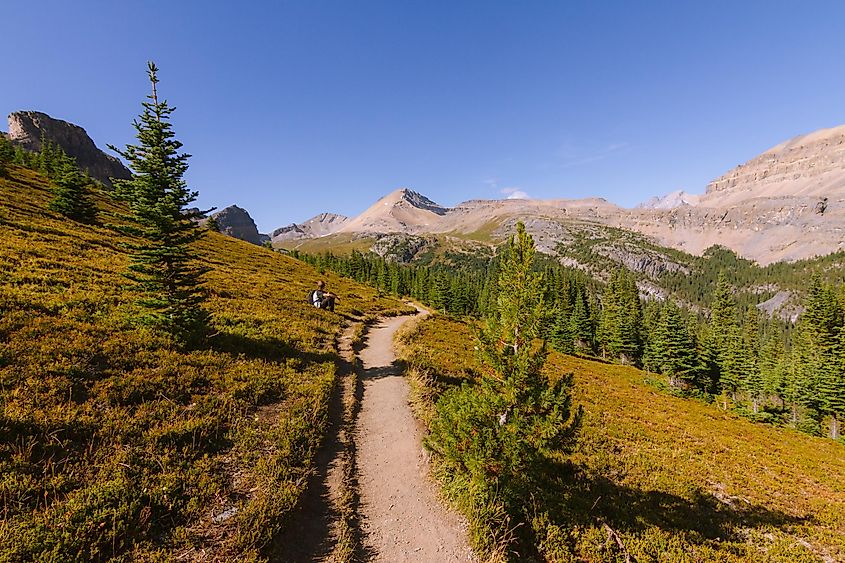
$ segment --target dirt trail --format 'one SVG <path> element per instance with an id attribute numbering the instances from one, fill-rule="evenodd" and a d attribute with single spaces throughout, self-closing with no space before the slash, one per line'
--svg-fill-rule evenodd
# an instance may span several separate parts
<path id="1" fill-rule="evenodd" d="M 396 359 L 393 344 L 393 335 L 409 317 L 398 317 L 383 321 L 370 331 L 367 345 L 359 355 L 363 364 L 361 408 L 355 428 L 361 518 L 367 560 L 390 562 L 444 562 L 473 561 L 473 556 L 466 539 L 466 526 L 458 516 L 446 510 L 438 500 L 435 486 L 429 478 L 420 439 L 420 431 L 408 403 L 409 387 L 399 368 L 395 364 Z"/>

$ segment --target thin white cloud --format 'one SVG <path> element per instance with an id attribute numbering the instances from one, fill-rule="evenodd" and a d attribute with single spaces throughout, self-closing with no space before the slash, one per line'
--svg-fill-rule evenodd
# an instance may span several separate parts
<path id="1" fill-rule="evenodd" d="M 596 162 L 604 159 L 616 153 L 627 150 L 631 146 L 626 142 L 619 142 L 610 144 L 603 148 L 587 153 L 580 153 L 570 145 L 565 145 L 559 149 L 558 153 L 559 161 L 558 167 L 563 168 L 568 168 Z"/>
<path id="2" fill-rule="evenodd" d="M 500 190 L 500 193 L 507 195 L 507 199 L 530 199 L 530 196 L 523 190 L 517 187 L 508 187 Z"/>

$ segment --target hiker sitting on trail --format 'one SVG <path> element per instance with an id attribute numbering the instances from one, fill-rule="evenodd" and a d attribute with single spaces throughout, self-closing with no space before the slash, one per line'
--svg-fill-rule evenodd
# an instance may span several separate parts
<path id="1" fill-rule="evenodd" d="M 317 282 L 317 289 L 311 292 L 311 302 L 315 307 L 328 310 L 334 312 L 335 303 L 337 296 L 330 292 L 325 292 L 325 282 L 321 280 Z"/>

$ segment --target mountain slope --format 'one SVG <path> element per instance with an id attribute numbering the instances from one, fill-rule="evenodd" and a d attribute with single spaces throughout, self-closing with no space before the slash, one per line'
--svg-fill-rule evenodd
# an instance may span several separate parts
<path id="1" fill-rule="evenodd" d="M 654 376 L 629 367 L 604 364 L 553 353 L 547 368 L 550 378 L 574 372 L 574 401 L 584 406 L 585 416 L 577 449 L 570 459 L 573 467 L 561 471 L 559 481 L 543 491 L 549 514 L 538 514 L 536 521 L 524 523 L 542 541 L 533 547 L 548 561 L 625 561 L 623 549 L 636 561 L 739 561 L 800 562 L 845 560 L 845 460 L 840 443 L 749 422 L 697 401 L 668 396 L 649 383 Z M 404 336 L 405 353 L 416 390 L 416 406 L 424 422 L 429 418 L 434 400 L 449 387 L 474 378 L 479 369 L 472 351 L 470 326 L 437 316 L 421 322 L 417 331 Z M 457 488 L 452 488 L 452 497 L 478 525 L 481 519 L 466 503 L 472 499 L 454 497 Z M 501 541 L 496 530 L 481 530 L 482 541 Z"/>
<path id="2" fill-rule="evenodd" d="M 263 560 L 271 541 L 297 505 L 326 423 L 326 412 L 338 362 L 333 342 L 345 318 L 404 310 L 402 303 L 378 297 L 375 290 L 315 270 L 297 260 L 212 232 L 196 245 L 202 262 L 212 270 L 207 275 L 214 334 L 204 348 L 179 352 L 165 338 L 132 323 L 135 296 L 123 288 L 127 256 L 121 245 L 126 239 L 101 225 L 80 225 L 45 210 L 50 197 L 47 181 L 31 171 L 11 166 L 9 179 L 0 179 L 0 402 L 0 561 L 78 561 L 123 557 L 127 560 L 200 560 L 205 552 L 225 560 Z M 337 314 L 317 310 L 304 302 L 307 292 L 320 277 L 341 296 Z M 97 196 L 102 221 L 113 221 L 118 207 L 107 197 Z"/>
<path id="3" fill-rule="evenodd" d="M 801 197 L 838 199 L 845 196 L 845 124 L 837 127 L 820 130 L 793 138 L 766 151 L 757 157 L 737 167 L 710 183 L 700 204 L 715 207 L 735 205 L 748 199 L 765 198 Z"/>

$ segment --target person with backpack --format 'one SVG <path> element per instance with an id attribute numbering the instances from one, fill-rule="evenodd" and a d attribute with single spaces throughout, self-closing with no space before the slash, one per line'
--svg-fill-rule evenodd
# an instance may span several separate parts
<path id="1" fill-rule="evenodd" d="M 309 296 L 309 302 L 314 306 L 321 309 L 325 309 L 334 312 L 335 304 L 337 297 L 335 294 L 325 291 L 325 282 L 321 280 L 317 282 L 317 290 L 312 290 Z"/>

